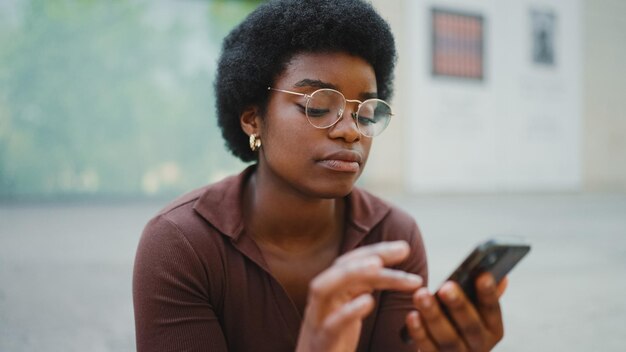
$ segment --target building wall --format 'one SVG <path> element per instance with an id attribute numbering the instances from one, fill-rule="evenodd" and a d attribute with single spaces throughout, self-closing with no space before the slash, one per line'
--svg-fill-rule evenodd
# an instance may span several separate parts
<path id="1" fill-rule="evenodd" d="M 587 0 L 585 4 L 584 17 L 585 24 L 584 43 L 585 62 L 584 79 L 584 98 L 585 106 L 584 110 L 583 147 L 583 170 L 585 190 L 592 191 L 626 191 L 626 2 L 622 0 Z"/>
<path id="2" fill-rule="evenodd" d="M 405 19 L 403 15 L 406 7 L 406 1 L 396 1 L 374 0 L 373 4 L 390 25 L 394 34 L 399 58 L 396 68 L 395 85 L 395 91 L 391 103 L 395 116 L 383 134 L 375 138 L 366 169 L 361 179 L 370 189 L 374 188 L 386 191 L 405 191 L 406 177 L 408 171 L 407 162 L 412 157 L 410 151 L 411 137 L 406 135 L 405 131 L 411 117 L 407 106 L 410 101 L 409 91 L 404 88 L 411 85 L 406 73 L 410 71 L 411 66 L 406 54 L 406 36 L 409 35 L 405 29 Z"/>
<path id="3" fill-rule="evenodd" d="M 396 36 L 400 57 L 397 73 L 396 93 L 393 105 L 398 117 L 384 134 L 376 139 L 364 181 L 371 187 L 414 191 L 422 193 L 443 192 L 573 191 L 626 191 L 626 82 L 624 34 L 626 30 L 626 3 L 618 0 L 583 1 L 548 0 L 537 2 L 521 0 L 503 2 L 470 0 L 415 2 L 374 0 L 374 4 L 389 22 Z M 434 6 L 459 9 L 483 14 L 486 20 L 485 81 L 477 85 L 431 79 L 429 70 L 430 10 Z M 555 50 L 555 67 L 543 67 L 529 63 L 530 37 L 530 9 L 553 11 L 556 15 Z"/>

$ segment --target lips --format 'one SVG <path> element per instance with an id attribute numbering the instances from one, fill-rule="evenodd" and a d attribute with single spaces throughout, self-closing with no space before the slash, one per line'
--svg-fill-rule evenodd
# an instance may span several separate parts
<path id="1" fill-rule="evenodd" d="M 327 168 L 335 171 L 344 172 L 350 172 L 354 173 L 359 171 L 362 163 L 362 155 L 355 151 L 346 150 L 342 150 L 327 155 L 320 159 L 318 163 Z"/>

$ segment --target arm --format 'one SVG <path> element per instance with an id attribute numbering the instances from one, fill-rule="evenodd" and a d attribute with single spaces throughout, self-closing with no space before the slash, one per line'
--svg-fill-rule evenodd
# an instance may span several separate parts
<path id="1" fill-rule="evenodd" d="M 146 227 L 139 243 L 135 261 L 133 280 L 133 296 L 135 316 L 137 351 L 227 351 L 226 342 L 219 322 L 209 299 L 209 281 L 206 272 L 193 248 L 184 235 L 173 223 L 160 216 L 152 220 Z"/>

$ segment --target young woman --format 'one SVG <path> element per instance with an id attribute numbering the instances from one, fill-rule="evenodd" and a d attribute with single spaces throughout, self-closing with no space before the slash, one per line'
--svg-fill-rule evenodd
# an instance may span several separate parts
<path id="1" fill-rule="evenodd" d="M 477 281 L 481 304 L 475 309 L 454 283 L 446 283 L 440 294 L 455 322 L 444 317 L 433 295 L 426 289 L 427 271 L 426 256 L 418 227 L 409 215 L 353 185 L 364 170 L 373 139 L 396 117 L 389 103 L 395 55 L 394 39 L 386 22 L 367 4 L 359 0 L 277 0 L 263 4 L 230 33 L 224 42 L 216 83 L 218 119 L 228 148 L 242 160 L 256 162 L 241 173 L 183 196 L 164 208 L 146 227 L 137 250 L 133 286 L 138 351 L 488 351 L 502 338 L 502 322 L 494 279 L 486 274 Z M 403 343 L 398 332 L 406 325 L 414 343 Z"/>

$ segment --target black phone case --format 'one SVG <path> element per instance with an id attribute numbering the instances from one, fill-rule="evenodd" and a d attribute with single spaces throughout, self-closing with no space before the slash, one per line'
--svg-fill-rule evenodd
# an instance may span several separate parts
<path id="1" fill-rule="evenodd" d="M 485 272 L 491 272 L 498 284 L 530 250 L 530 245 L 516 242 L 497 240 L 491 239 L 477 246 L 449 277 L 446 281 L 452 280 L 458 283 L 468 298 L 476 305 L 477 303 L 477 295 L 474 283 L 478 276 Z M 402 339 L 406 344 L 412 341 L 408 333 L 406 326 L 404 326 L 400 333 Z M 444 304 L 440 301 L 440 307 L 449 320 L 451 319 L 450 314 Z M 435 297 L 440 300 L 438 293 Z"/>
<path id="2" fill-rule="evenodd" d="M 477 297 L 474 283 L 478 276 L 486 271 L 492 273 L 497 284 L 513 269 L 513 268 L 530 250 L 530 246 L 526 244 L 509 242 L 494 240 L 490 240 L 477 246 L 474 250 L 449 277 L 447 281 L 449 280 L 457 282 L 461 287 L 469 299 L 475 304 L 477 303 Z"/>

